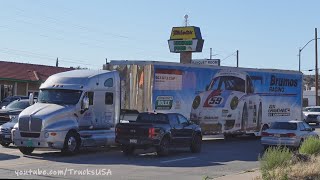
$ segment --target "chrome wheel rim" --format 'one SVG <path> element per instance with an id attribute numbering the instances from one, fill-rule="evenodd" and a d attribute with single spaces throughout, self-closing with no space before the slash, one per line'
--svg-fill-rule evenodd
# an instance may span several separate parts
<path id="1" fill-rule="evenodd" d="M 77 143 L 75 138 L 71 136 L 70 138 L 69 136 L 68 143 L 68 149 L 71 153 L 72 152 L 75 150 Z"/>

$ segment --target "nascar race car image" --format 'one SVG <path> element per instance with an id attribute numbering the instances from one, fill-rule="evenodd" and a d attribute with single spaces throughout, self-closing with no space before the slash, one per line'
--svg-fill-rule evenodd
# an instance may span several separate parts
<path id="1" fill-rule="evenodd" d="M 206 91 L 200 93 L 194 98 L 191 109 L 190 119 L 200 125 L 204 135 L 224 133 L 230 134 L 235 133 L 243 133 L 247 131 L 260 130 L 262 117 L 262 104 L 261 97 L 254 92 L 253 80 L 246 72 L 233 70 L 221 70 L 215 74 L 210 83 L 206 87 Z"/>

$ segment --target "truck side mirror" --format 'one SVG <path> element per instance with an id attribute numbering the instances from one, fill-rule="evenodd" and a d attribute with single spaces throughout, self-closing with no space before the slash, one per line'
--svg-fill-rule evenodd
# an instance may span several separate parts
<path id="1" fill-rule="evenodd" d="M 29 104 L 32 105 L 34 104 L 34 97 L 33 93 L 30 93 L 29 98 Z"/>
<path id="2" fill-rule="evenodd" d="M 85 96 L 82 101 L 82 107 L 81 108 L 83 112 L 87 110 L 89 107 L 89 98 L 86 96 Z"/>
<path id="3" fill-rule="evenodd" d="M 207 85 L 205 90 L 208 91 L 209 89 L 209 85 Z"/>

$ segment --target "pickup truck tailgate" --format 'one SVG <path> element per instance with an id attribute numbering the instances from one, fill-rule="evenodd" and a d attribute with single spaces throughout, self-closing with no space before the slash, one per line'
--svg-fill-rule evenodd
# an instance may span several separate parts
<path id="1" fill-rule="evenodd" d="M 123 138 L 147 138 L 149 135 L 149 128 L 153 127 L 152 126 L 151 124 L 131 123 L 120 123 L 122 124 L 118 124 L 116 130 L 117 136 Z"/>

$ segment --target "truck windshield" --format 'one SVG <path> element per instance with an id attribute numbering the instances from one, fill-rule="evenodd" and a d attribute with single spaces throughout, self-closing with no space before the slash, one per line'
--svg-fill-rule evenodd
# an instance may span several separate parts
<path id="1" fill-rule="evenodd" d="M 77 104 L 81 96 L 82 92 L 83 91 L 75 90 L 56 89 L 42 89 L 39 94 L 38 97 L 38 102 L 45 103 L 59 104 L 68 105 L 73 105 Z"/>
<path id="2" fill-rule="evenodd" d="M 232 76 L 220 76 L 215 78 L 211 81 L 208 91 L 209 90 L 229 90 L 236 91 L 245 92 L 245 80 L 242 79 L 238 77 Z"/>

